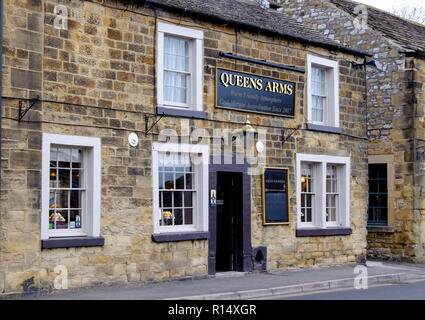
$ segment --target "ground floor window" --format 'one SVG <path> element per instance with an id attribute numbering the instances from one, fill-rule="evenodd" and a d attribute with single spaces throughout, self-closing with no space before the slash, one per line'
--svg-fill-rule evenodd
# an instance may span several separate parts
<path id="1" fill-rule="evenodd" d="M 297 154 L 297 228 L 304 228 L 349 227 L 349 219 L 350 179 L 350 157 L 340 157 L 304 154 Z"/>
<path id="2" fill-rule="evenodd" d="M 208 231 L 208 176 L 209 150 L 207 145 L 189 145 L 153 143 L 153 190 L 154 212 L 154 233 L 202 231 Z"/>
<path id="3" fill-rule="evenodd" d="M 99 236 L 100 222 L 100 170 L 101 164 L 100 139 L 96 138 L 60 135 L 45 133 L 43 137 L 42 172 L 42 239 L 46 239 L 58 237 L 87 236 Z"/>
<path id="4" fill-rule="evenodd" d="M 382 164 L 369 164 L 369 195 L 368 218 L 368 225 L 388 225 L 388 194 L 387 171 L 387 163 Z"/>

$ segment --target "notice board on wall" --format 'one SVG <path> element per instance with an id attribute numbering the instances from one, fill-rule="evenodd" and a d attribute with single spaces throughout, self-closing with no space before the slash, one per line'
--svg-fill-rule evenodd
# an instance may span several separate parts
<path id="1" fill-rule="evenodd" d="M 289 170 L 286 168 L 265 168 L 262 178 L 262 193 L 263 215 L 263 225 L 282 224 L 289 224 L 289 200 L 288 179 Z"/>

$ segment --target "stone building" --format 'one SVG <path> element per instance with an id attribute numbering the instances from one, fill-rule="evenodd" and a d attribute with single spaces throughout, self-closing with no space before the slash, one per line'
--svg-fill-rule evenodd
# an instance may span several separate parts
<path id="1" fill-rule="evenodd" d="M 367 64 L 367 84 L 368 158 L 370 173 L 368 232 L 368 256 L 386 259 L 411 260 L 421 261 L 425 259 L 424 252 L 425 231 L 424 218 L 424 170 L 424 121 L 425 67 L 425 26 L 393 15 L 386 12 L 351 1 L 339 0 L 310 1 L 280 0 L 284 12 L 304 25 L 308 25 L 325 36 L 345 46 L 368 52 L 376 65 Z"/>
<path id="2" fill-rule="evenodd" d="M 131 283 L 213 275 L 220 271 L 284 270 L 290 268 L 353 264 L 366 258 L 368 182 L 365 71 L 355 65 L 364 63 L 365 53 L 346 47 L 291 19 L 275 5 L 265 9 L 250 1 L 232 0 L 203 1 L 199 0 L 91 1 L 3 0 L 0 255 L 0 294 L 37 292 L 102 285 Z"/>

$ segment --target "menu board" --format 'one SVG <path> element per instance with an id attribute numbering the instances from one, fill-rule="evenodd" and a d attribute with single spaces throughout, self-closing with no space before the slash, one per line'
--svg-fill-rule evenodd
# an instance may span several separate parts
<path id="1" fill-rule="evenodd" d="M 288 177 L 288 169 L 284 168 L 265 168 L 262 178 L 262 188 L 263 218 L 263 225 L 274 224 L 285 224 L 289 223 L 289 212 Z"/>

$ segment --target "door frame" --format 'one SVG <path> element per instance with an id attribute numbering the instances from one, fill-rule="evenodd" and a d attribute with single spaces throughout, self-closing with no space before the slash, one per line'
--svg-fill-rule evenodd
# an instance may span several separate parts
<path id="1" fill-rule="evenodd" d="M 231 172 L 242 173 L 242 256 L 242 271 L 252 271 L 252 257 L 251 234 L 251 178 L 248 174 L 248 169 L 250 166 L 245 158 L 243 164 L 237 164 L 236 158 L 227 158 L 221 157 L 221 164 L 213 164 L 213 158 L 211 155 L 209 167 L 209 190 L 217 190 L 217 172 Z M 216 207 L 209 207 L 209 229 L 210 235 L 208 243 L 208 275 L 216 275 L 216 254 L 217 246 L 216 242 L 217 230 L 217 212 Z"/>

